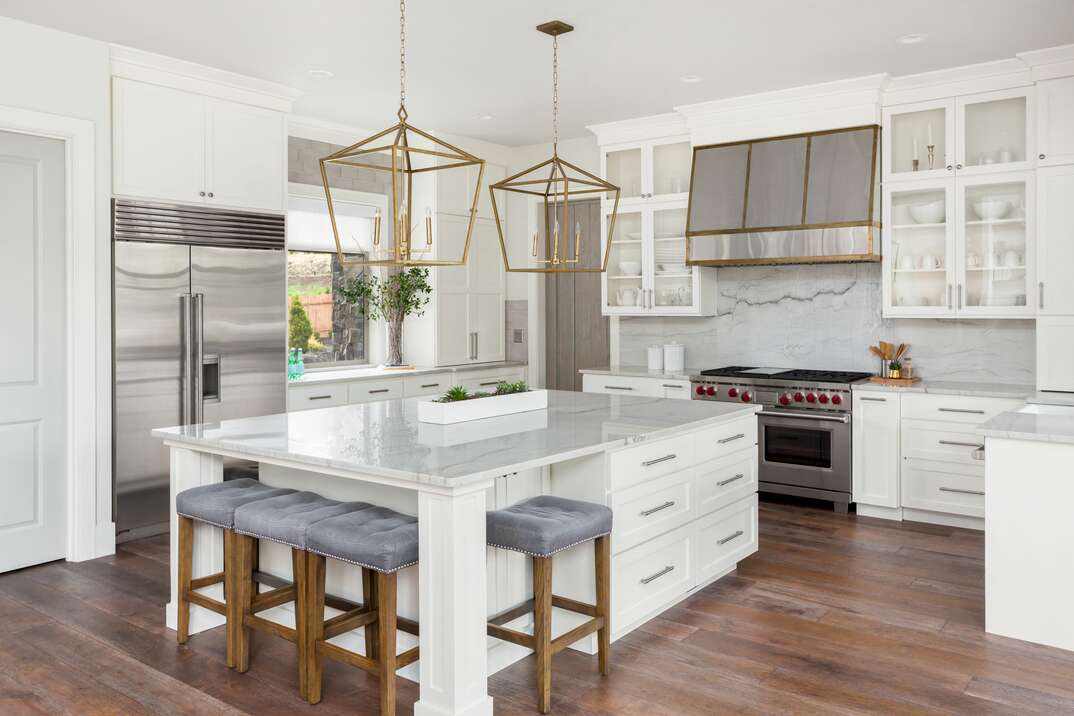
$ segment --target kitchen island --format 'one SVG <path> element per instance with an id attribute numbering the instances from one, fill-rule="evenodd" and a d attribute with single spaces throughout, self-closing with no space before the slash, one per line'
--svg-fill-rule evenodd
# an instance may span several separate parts
<path id="1" fill-rule="evenodd" d="M 485 512 L 542 493 L 608 504 L 616 512 L 612 538 L 612 639 L 617 638 L 729 571 L 757 548 L 756 406 L 549 391 L 548 409 L 447 426 L 418 423 L 416 400 L 394 400 L 155 430 L 171 450 L 172 505 L 178 491 L 223 480 L 225 459 L 258 461 L 261 479 L 267 485 L 315 491 L 331 499 L 372 501 L 419 517 L 419 566 L 400 575 L 399 614 L 420 620 L 421 660 L 400 674 L 421 681 L 416 715 L 492 714 L 486 676 L 529 653 L 520 647 L 486 639 L 486 618 L 530 598 L 529 565 L 523 555 L 485 548 Z M 591 603 L 594 597 L 592 550 L 569 550 L 554 558 L 555 593 Z M 195 536 L 194 572 L 197 576 L 222 570 L 222 537 L 217 529 L 199 524 Z M 330 564 L 327 591 L 358 602 L 361 598 L 360 570 Z M 283 578 L 291 576 L 288 550 L 262 540 L 259 570 Z M 172 597 L 167 609 L 167 626 L 175 628 L 177 529 L 172 511 Z M 191 633 L 221 625 L 220 616 L 193 606 Z M 557 612 L 552 625 L 556 635 L 574 626 L 577 617 Z M 263 614 L 280 621 L 294 620 L 285 606 Z M 343 636 L 348 646 L 363 652 L 363 641 L 356 633 Z M 586 637 L 574 647 L 592 653 L 593 637 Z M 400 633 L 401 649 L 411 648 L 413 638 Z"/>

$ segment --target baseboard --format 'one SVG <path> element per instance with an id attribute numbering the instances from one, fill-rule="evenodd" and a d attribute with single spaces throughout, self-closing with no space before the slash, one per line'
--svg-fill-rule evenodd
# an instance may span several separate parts
<path id="1" fill-rule="evenodd" d="M 984 518 L 957 515 L 907 508 L 902 508 L 903 520 L 970 529 L 983 531 L 985 526 Z"/>
<path id="2" fill-rule="evenodd" d="M 890 520 L 901 521 L 904 517 L 904 511 L 900 508 L 895 508 L 862 504 L 863 503 L 856 503 L 856 513 L 861 516 Z"/>

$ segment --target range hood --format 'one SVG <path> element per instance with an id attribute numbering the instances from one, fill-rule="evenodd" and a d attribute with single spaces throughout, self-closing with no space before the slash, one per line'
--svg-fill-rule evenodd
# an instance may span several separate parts
<path id="1" fill-rule="evenodd" d="M 687 264 L 710 266 L 871 262 L 880 261 L 879 210 L 879 125 L 863 126 L 694 147 L 687 229 Z"/>

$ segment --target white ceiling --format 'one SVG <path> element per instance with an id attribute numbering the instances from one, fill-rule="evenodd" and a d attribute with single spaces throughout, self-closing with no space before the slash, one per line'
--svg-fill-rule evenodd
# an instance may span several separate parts
<path id="1" fill-rule="evenodd" d="M 663 113 L 678 105 L 881 72 L 900 75 L 1012 57 L 1018 51 L 1074 43 L 1074 0 L 643 0 L 449 0 L 410 0 L 408 7 L 408 111 L 416 126 L 517 145 L 547 141 L 550 137 L 551 39 L 533 30 L 536 24 L 558 18 L 575 25 L 577 31 L 561 38 L 561 137 L 582 136 L 588 124 Z M 368 128 L 388 126 L 397 107 L 398 5 L 387 0 L 0 0 L 0 14 L 277 82 L 305 91 L 296 113 Z M 908 33 L 927 33 L 927 43 L 909 46 L 896 44 L 895 38 Z M 311 79 L 309 69 L 330 69 L 332 79 Z M 697 84 L 681 84 L 683 74 L 702 77 Z"/>

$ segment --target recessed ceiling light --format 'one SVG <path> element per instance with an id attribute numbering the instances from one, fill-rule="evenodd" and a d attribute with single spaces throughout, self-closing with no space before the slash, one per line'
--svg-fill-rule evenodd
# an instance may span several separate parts
<path id="1" fill-rule="evenodd" d="M 310 69 L 307 74 L 311 77 L 318 79 L 324 79 L 333 77 L 334 73 L 328 70 L 324 69 Z"/>
<path id="2" fill-rule="evenodd" d="M 483 114 L 478 116 L 478 119 L 484 121 L 489 121 L 493 119 L 494 119 L 494 115 L 490 114 Z"/>
<path id="3" fill-rule="evenodd" d="M 692 84 L 701 82 L 702 80 L 701 76 L 691 74 L 680 77 L 680 82 L 688 84 Z"/>
<path id="4" fill-rule="evenodd" d="M 923 33 L 910 33 L 897 38 L 896 43 L 906 45 L 919 44 L 925 42 L 928 36 Z"/>

